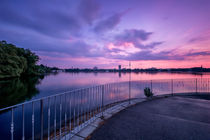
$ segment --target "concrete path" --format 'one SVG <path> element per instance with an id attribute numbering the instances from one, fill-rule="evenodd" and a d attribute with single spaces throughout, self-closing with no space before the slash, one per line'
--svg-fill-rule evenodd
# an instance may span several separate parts
<path id="1" fill-rule="evenodd" d="M 167 98 L 157 99 L 145 102 L 140 103 L 134 106 L 128 108 L 118 113 L 108 120 L 90 136 L 90 140 L 210 140 L 210 100 L 198 99 L 194 98 L 178 97 L 169 97 Z"/>

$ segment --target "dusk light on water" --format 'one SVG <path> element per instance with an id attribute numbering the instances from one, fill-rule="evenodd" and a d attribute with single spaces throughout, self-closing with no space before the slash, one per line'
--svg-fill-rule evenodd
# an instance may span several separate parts
<path id="1" fill-rule="evenodd" d="M 104 140 L 206 140 L 210 140 L 210 27 L 210 0 L 204 0 L 73 0 L 0 0 L 0 140 Z"/>

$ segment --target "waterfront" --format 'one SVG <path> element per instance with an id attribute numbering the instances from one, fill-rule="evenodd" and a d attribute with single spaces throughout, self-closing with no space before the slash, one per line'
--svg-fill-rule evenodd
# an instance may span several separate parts
<path id="1" fill-rule="evenodd" d="M 25 101 L 29 101 L 35 99 L 52 95 L 75 89 L 83 88 L 101 84 L 117 82 L 128 81 L 129 79 L 129 73 L 120 73 L 122 74 L 116 73 L 71 73 L 59 72 L 61 73 L 47 75 L 41 79 L 36 78 L 18 79 L 13 79 L 0 82 L 0 93 L 1 97 L 0 108 L 2 108 L 11 105 L 21 103 Z M 131 73 L 131 81 L 142 80 L 167 79 L 178 79 L 199 78 L 210 78 L 210 73 L 201 73 L 197 74 L 185 73 Z"/>
<path id="2" fill-rule="evenodd" d="M 70 113 L 66 116 L 71 117 L 75 112 L 79 117 L 80 109 L 85 110 L 93 109 L 101 105 L 102 89 L 101 87 L 94 87 L 92 86 L 110 83 L 119 83 L 117 84 L 107 84 L 104 94 L 104 103 L 105 105 L 130 98 L 140 98 L 145 97 L 143 91 L 145 87 L 151 87 L 155 95 L 165 94 L 175 92 L 173 93 L 188 92 L 209 92 L 209 74 L 201 74 L 197 75 L 193 74 L 163 73 L 131 73 L 131 95 L 129 95 L 129 83 L 127 82 L 129 79 L 129 73 L 108 73 L 58 73 L 56 74 L 52 74 L 47 76 L 42 79 L 34 79 L 16 80 L 7 85 L 10 86 L 1 86 L 1 91 L 11 93 L 4 93 L 3 97 L 6 99 L 1 106 L 7 107 L 6 106 L 36 99 L 39 99 L 43 97 L 50 96 L 67 91 L 82 88 L 86 88 L 84 89 L 71 93 L 55 96 L 58 98 L 50 97 L 50 106 L 47 98 L 43 100 L 43 118 L 45 123 L 41 125 L 40 110 L 42 104 L 39 100 L 34 103 L 34 111 L 32 108 L 33 104 L 29 103 L 24 105 L 24 115 L 26 119 L 24 122 L 25 127 L 24 130 L 26 138 L 30 138 L 32 134 L 31 133 L 32 124 L 31 123 L 31 116 L 34 112 L 35 122 L 35 138 L 39 139 L 40 135 L 40 124 L 44 129 L 44 134 L 46 137 L 47 123 L 48 118 L 47 115 L 47 109 L 51 107 L 51 113 L 56 115 L 58 125 L 59 127 L 59 117 L 61 110 L 61 106 L 65 108 L 66 104 L 71 105 L 66 108 Z M 0 137 L 7 139 L 10 135 L 11 111 L 5 111 L 0 114 L 0 122 L 1 126 Z M 22 119 L 23 105 L 14 108 L 14 121 L 15 127 L 14 134 L 16 138 L 22 138 L 22 123 L 23 117 Z M 49 122 L 50 126 L 53 126 L 54 121 L 52 117 Z M 22 97 L 15 102 L 10 98 Z M 62 120 L 64 120 L 65 115 L 61 115 Z M 11 96 L 14 92 L 15 96 Z M 12 101 L 9 103 L 5 102 L 7 101 Z M 54 130 L 50 127 L 50 131 Z"/>

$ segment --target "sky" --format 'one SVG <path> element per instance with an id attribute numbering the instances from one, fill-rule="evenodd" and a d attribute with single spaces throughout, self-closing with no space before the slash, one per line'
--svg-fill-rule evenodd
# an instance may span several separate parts
<path id="1" fill-rule="evenodd" d="M 196 67 L 201 66 L 210 67 L 210 0 L 1 0 L 0 5 L 0 40 L 5 40 L 9 43 L 14 44 L 19 47 L 29 49 L 40 56 L 40 64 L 44 64 L 48 66 L 54 66 L 62 68 L 92 68 L 96 66 L 100 68 L 117 68 L 119 64 L 127 68 L 130 60 L 133 68 L 149 68 L 153 67 L 162 68 L 177 68 Z"/>

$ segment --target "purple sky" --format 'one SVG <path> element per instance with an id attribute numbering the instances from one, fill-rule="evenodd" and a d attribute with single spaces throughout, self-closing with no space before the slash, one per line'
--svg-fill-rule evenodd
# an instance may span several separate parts
<path id="1" fill-rule="evenodd" d="M 105 68 L 116 67 L 120 64 L 124 67 L 128 67 L 128 61 L 132 61 L 132 68 L 141 68 L 156 67 L 160 68 L 179 67 L 190 67 L 203 65 L 205 67 L 210 67 L 210 62 L 208 61 L 210 57 L 210 0 L 61 0 L 1 0 L 0 7 L 0 39 L 24 48 L 28 48 L 37 53 L 41 59 L 40 63 L 50 66 L 55 66 L 65 68 L 73 67 L 88 68 L 95 66 Z"/>

